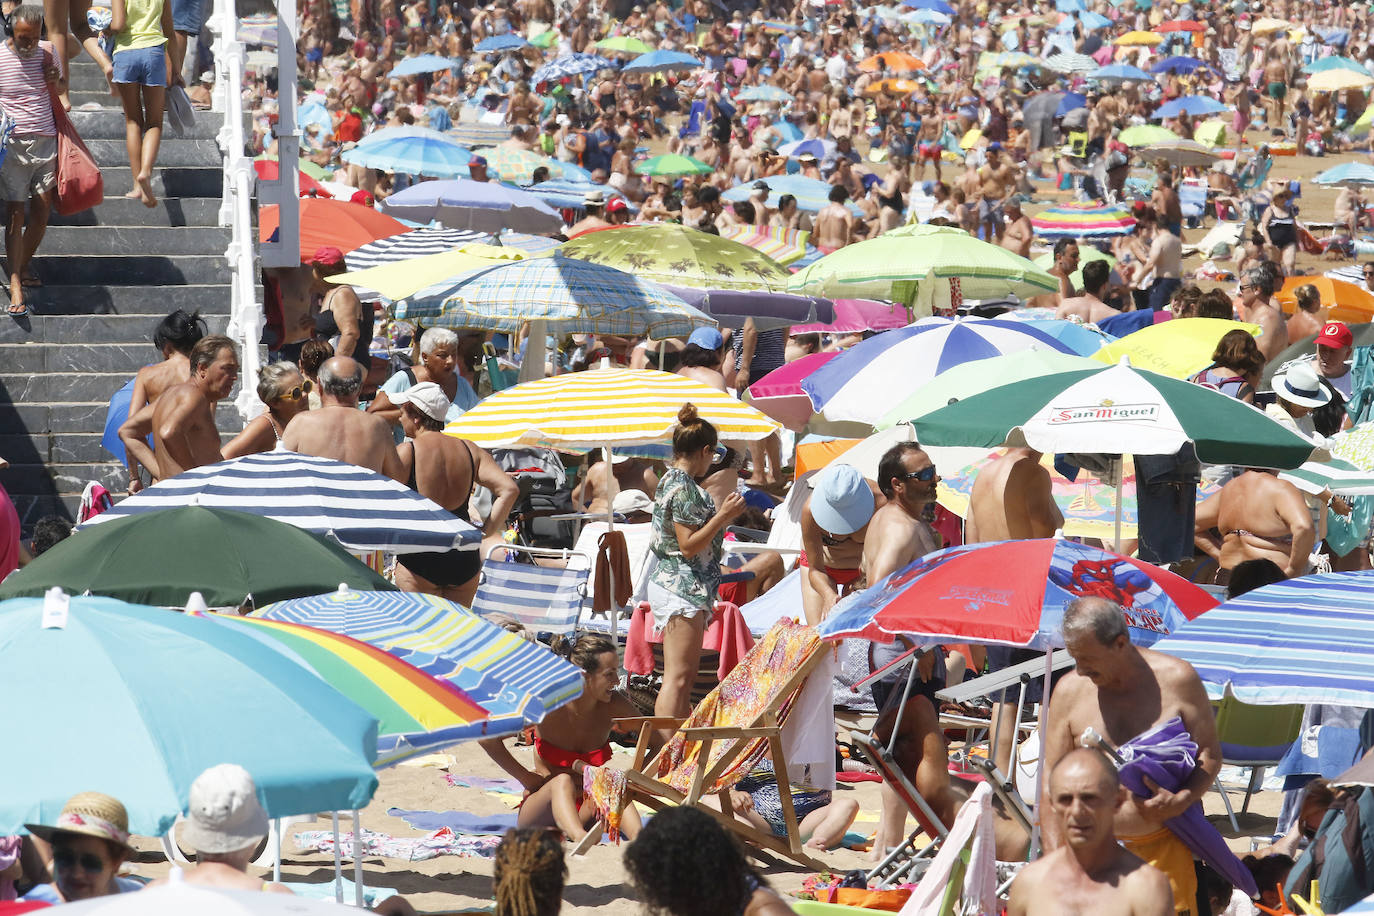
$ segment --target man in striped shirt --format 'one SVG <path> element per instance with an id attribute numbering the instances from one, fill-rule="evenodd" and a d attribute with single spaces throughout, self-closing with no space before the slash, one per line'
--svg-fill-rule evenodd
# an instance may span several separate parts
<path id="1" fill-rule="evenodd" d="M 9 271 L 10 314 L 17 317 L 25 316 L 24 287 L 38 283 L 29 264 L 44 236 L 52 204 L 55 181 L 56 132 L 50 88 L 55 86 L 60 73 L 49 45 L 40 42 L 44 14 L 40 6 L 23 4 L 13 14 L 12 37 L 0 44 L 0 108 L 16 122 L 0 171 L 0 191 L 8 203 L 5 242 Z"/>

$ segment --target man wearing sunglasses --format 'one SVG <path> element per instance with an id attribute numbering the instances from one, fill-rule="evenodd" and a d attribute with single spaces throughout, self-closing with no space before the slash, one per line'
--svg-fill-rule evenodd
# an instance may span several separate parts
<path id="1" fill-rule="evenodd" d="M 1251 269 L 1246 271 L 1239 286 L 1241 297 L 1241 312 L 1244 320 L 1260 325 L 1263 333 L 1256 339 L 1266 361 L 1272 360 L 1289 345 L 1285 315 L 1272 301 L 1273 294 L 1279 285 L 1280 275 L 1276 265 L 1266 261 Z"/>
<path id="2" fill-rule="evenodd" d="M 923 518 L 926 509 L 935 502 L 937 486 L 941 478 L 927 453 L 916 442 L 904 442 L 893 446 L 881 458 L 878 467 L 878 487 L 888 502 L 874 513 L 864 542 L 863 563 L 867 582 L 874 583 L 942 546 L 940 537 Z"/>

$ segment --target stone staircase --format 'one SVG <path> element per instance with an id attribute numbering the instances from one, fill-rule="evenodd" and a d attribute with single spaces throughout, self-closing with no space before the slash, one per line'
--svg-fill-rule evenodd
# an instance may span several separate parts
<path id="1" fill-rule="evenodd" d="M 177 308 L 201 311 L 212 333 L 224 332 L 230 309 L 229 269 L 224 256 L 230 229 L 217 227 L 223 161 L 214 138 L 223 116 L 198 110 L 192 138 L 177 138 L 165 131 L 153 184 L 160 203 L 153 209 L 121 196 L 133 188 L 124 145 L 124 118 L 97 67 L 84 55 L 72 65 L 72 120 L 102 169 L 106 200 L 94 209 L 68 217 L 55 216 L 34 261 L 43 286 L 29 291 L 30 317 L 18 320 L 0 314 L 0 455 L 10 463 L 0 479 L 13 498 L 27 535 L 36 519 L 56 513 L 71 518 L 87 480 L 98 480 L 117 496 L 126 490 L 127 473 L 100 444 L 110 396 L 143 366 L 161 359 L 150 341 L 159 319 Z M 230 402 L 222 403 L 217 413 L 223 431 L 237 431 L 240 422 Z"/>

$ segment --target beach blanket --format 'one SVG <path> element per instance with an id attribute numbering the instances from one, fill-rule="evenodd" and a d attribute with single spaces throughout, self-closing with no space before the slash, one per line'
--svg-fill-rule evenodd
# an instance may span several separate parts
<path id="1" fill-rule="evenodd" d="M 398 837 L 363 829 L 362 834 L 363 854 L 410 861 L 422 861 L 445 855 L 454 855 L 462 857 L 493 857 L 501 838 L 493 836 L 460 836 L 447 829 L 441 829 L 422 837 Z M 294 834 L 297 845 L 302 852 L 317 852 L 330 855 L 334 854 L 334 835 L 332 831 L 307 831 Z M 352 858 L 354 847 L 353 832 L 340 833 L 340 853 L 347 860 Z"/>
<path id="2" fill-rule="evenodd" d="M 461 788 L 472 788 L 500 794 L 519 795 L 523 794 L 523 789 L 519 782 L 513 779 L 501 778 L 490 778 L 472 775 L 457 775 L 450 773 L 445 775 L 445 780 L 450 787 Z"/>
<path id="3" fill-rule="evenodd" d="M 314 900 L 331 901 L 335 900 L 335 883 L 331 881 L 327 883 L 281 882 L 298 896 Z M 391 888 L 372 887 L 365 885 L 363 889 L 363 900 L 370 909 L 389 898 L 397 895 L 398 891 Z M 351 904 L 356 898 L 355 884 L 347 878 L 342 878 L 343 900 Z"/>
<path id="4" fill-rule="evenodd" d="M 517 814 L 478 815 L 452 810 L 441 812 L 392 808 L 387 811 L 389 815 L 401 818 L 416 829 L 433 831 L 446 828 L 456 834 L 465 835 L 503 835 L 505 831 L 517 827 Z"/>

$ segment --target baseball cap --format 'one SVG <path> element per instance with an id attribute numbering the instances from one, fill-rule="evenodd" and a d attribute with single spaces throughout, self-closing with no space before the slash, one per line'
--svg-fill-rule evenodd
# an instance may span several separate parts
<path id="1" fill-rule="evenodd" d="M 1316 346 L 1323 346 L 1335 348 L 1349 347 L 1353 345 L 1353 334 L 1345 323 L 1338 321 L 1330 321 L 1323 326 L 1322 330 L 1315 340 Z"/>
<path id="2" fill-rule="evenodd" d="M 488 164 L 486 158 L 480 155 L 475 155 L 470 159 L 469 165 L 487 166 Z"/>
<path id="3" fill-rule="evenodd" d="M 393 405 L 411 404 L 431 419 L 441 422 L 446 420 L 448 410 L 451 403 L 438 384 L 431 382 L 420 382 L 401 392 L 387 394 Z"/>
<path id="4" fill-rule="evenodd" d="M 228 854 L 254 845 L 269 833 L 269 823 L 267 814 L 257 799 L 254 781 L 245 769 L 235 764 L 228 763 L 209 768 L 197 777 L 190 788 L 187 820 L 182 832 L 182 839 L 199 853 Z"/>
<path id="5" fill-rule="evenodd" d="M 688 344 L 693 344 L 706 350 L 719 350 L 723 344 L 723 336 L 717 328 L 711 327 L 700 327 L 693 331 L 688 340 Z"/>
<path id="6" fill-rule="evenodd" d="M 861 473 L 849 464 L 833 464 L 821 471 L 816 480 L 815 488 L 810 501 L 812 517 L 823 530 L 838 535 L 849 535 L 868 524 L 874 512 L 874 497 L 871 489 Z"/>
<path id="7" fill-rule="evenodd" d="M 323 246 L 316 249 L 311 259 L 312 266 L 335 266 L 344 263 L 344 255 L 341 249 L 333 246 Z"/>
<path id="8" fill-rule="evenodd" d="M 642 491 L 637 489 L 619 491 L 612 500 L 611 509 L 614 514 L 627 515 L 637 512 L 652 513 L 654 509 L 654 500 Z"/>
<path id="9" fill-rule="evenodd" d="M 753 183 L 752 190 L 757 191 L 762 191 L 766 193 L 771 191 L 769 184 L 763 180 L 758 180 Z"/>
<path id="10" fill-rule="evenodd" d="M 618 197 L 614 197 L 608 201 L 606 208 L 608 212 L 618 212 L 627 210 L 628 206 L 625 200 Z"/>
<path id="11" fill-rule="evenodd" d="M 987 151 L 992 152 L 1000 152 L 1004 148 L 1000 141 L 993 141 L 987 146 Z"/>

